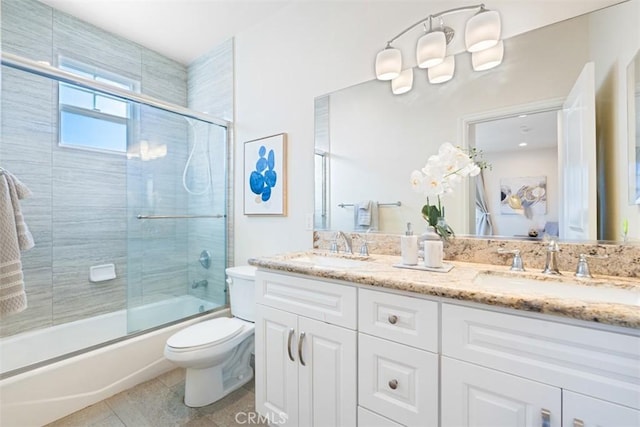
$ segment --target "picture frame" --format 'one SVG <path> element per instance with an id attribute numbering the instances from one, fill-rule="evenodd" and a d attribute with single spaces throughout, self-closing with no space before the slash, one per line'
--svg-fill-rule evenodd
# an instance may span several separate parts
<path id="1" fill-rule="evenodd" d="M 287 133 L 278 134 L 244 142 L 244 160 L 243 181 L 244 215 L 287 216 Z"/>
<path id="2" fill-rule="evenodd" d="M 547 183 L 546 176 L 537 176 L 533 177 L 512 177 L 500 179 L 500 215 L 512 215 L 523 214 L 528 218 L 547 214 Z M 515 208 L 512 202 L 515 197 Z"/>

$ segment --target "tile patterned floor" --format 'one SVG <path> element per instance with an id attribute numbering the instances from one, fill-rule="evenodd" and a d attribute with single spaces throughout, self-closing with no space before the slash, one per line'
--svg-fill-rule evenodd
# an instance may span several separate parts
<path id="1" fill-rule="evenodd" d="M 175 369 L 152 380 L 148 381 L 47 425 L 47 427 L 169 427 L 177 426 L 202 427 L 226 427 L 243 425 L 262 426 L 267 424 L 248 424 L 243 414 L 236 419 L 237 413 L 253 413 L 255 400 L 253 380 L 244 386 L 217 402 L 201 408 L 189 408 L 183 404 L 185 374 L 183 369 Z"/>

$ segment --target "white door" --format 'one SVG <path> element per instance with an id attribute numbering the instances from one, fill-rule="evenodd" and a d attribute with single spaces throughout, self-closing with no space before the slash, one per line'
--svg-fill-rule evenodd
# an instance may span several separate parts
<path id="1" fill-rule="evenodd" d="M 297 316 L 287 312 L 267 307 L 257 304 L 255 315 L 255 385 L 256 407 L 257 412 L 270 420 L 270 424 L 284 426 L 298 426 L 298 359 L 295 351 L 297 331 Z"/>
<path id="2" fill-rule="evenodd" d="M 441 364 L 441 422 L 441 426 L 475 427 L 561 427 L 561 390 L 558 388 L 479 366 L 445 357 L 441 357 Z"/>
<path id="3" fill-rule="evenodd" d="M 299 427 L 352 427 L 356 425 L 357 403 L 357 373 L 356 331 L 350 330 L 299 316 L 298 322 L 299 326 L 300 351 L 298 355 L 299 359 Z"/>
<path id="4" fill-rule="evenodd" d="M 563 426 L 570 427 L 636 427 L 640 426 L 640 411 L 590 397 L 566 391 L 563 391 Z"/>
<path id="5" fill-rule="evenodd" d="M 560 239 L 581 240 L 593 240 L 597 239 L 596 166 L 595 100 L 595 88 L 594 65 L 592 61 L 585 65 L 582 71 L 558 115 L 558 154 L 560 207 L 559 212 L 559 235 Z"/>

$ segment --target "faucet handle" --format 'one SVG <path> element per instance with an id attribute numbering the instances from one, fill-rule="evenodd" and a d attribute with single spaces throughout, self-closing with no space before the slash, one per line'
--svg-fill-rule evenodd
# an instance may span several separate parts
<path id="1" fill-rule="evenodd" d="M 599 255 L 579 254 L 579 258 L 575 274 L 576 277 L 585 278 L 591 278 L 593 277 L 590 272 L 587 260 L 587 258 L 605 259 L 608 258 L 608 255 Z"/>
<path id="2" fill-rule="evenodd" d="M 502 248 L 498 248 L 497 252 L 500 254 L 512 254 L 514 255 L 510 269 L 512 271 L 525 271 L 522 258 L 520 254 L 520 249 L 508 250 Z"/>
<path id="3" fill-rule="evenodd" d="M 330 246 L 330 252 L 333 253 L 338 253 L 339 251 L 336 239 L 333 239 Z"/>
<path id="4" fill-rule="evenodd" d="M 364 239 L 362 239 L 362 242 L 360 248 L 359 254 L 362 256 L 369 256 L 368 245 L 368 241 Z"/>

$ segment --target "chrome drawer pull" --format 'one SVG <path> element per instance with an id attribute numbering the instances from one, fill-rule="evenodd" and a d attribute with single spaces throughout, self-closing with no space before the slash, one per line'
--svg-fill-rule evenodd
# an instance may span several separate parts
<path id="1" fill-rule="evenodd" d="M 398 319 L 399 318 L 395 315 L 389 315 L 388 320 L 389 323 L 392 324 L 396 324 Z"/>
<path id="2" fill-rule="evenodd" d="M 298 345 L 298 354 L 300 362 L 303 366 L 306 366 L 306 364 L 302 356 L 302 347 L 305 336 L 306 335 L 304 331 L 303 330 L 300 334 Z"/>
<path id="3" fill-rule="evenodd" d="M 397 389 L 398 383 L 399 382 L 395 379 L 391 380 L 390 380 L 388 384 L 391 389 L 393 390 Z"/>
<path id="4" fill-rule="evenodd" d="M 546 409 L 542 409 L 541 412 L 541 419 L 542 423 L 541 426 L 544 427 L 551 427 L 551 423 L 550 416 L 551 418 L 551 413 L 550 411 Z"/>
<path id="5" fill-rule="evenodd" d="M 584 422 L 582 420 L 574 418 L 573 423 L 573 427 L 584 427 Z"/>
<path id="6" fill-rule="evenodd" d="M 290 328 L 288 335 L 288 339 L 287 346 L 288 355 L 291 361 L 295 362 L 295 360 L 292 353 L 292 339 L 295 332 L 293 328 Z"/>

